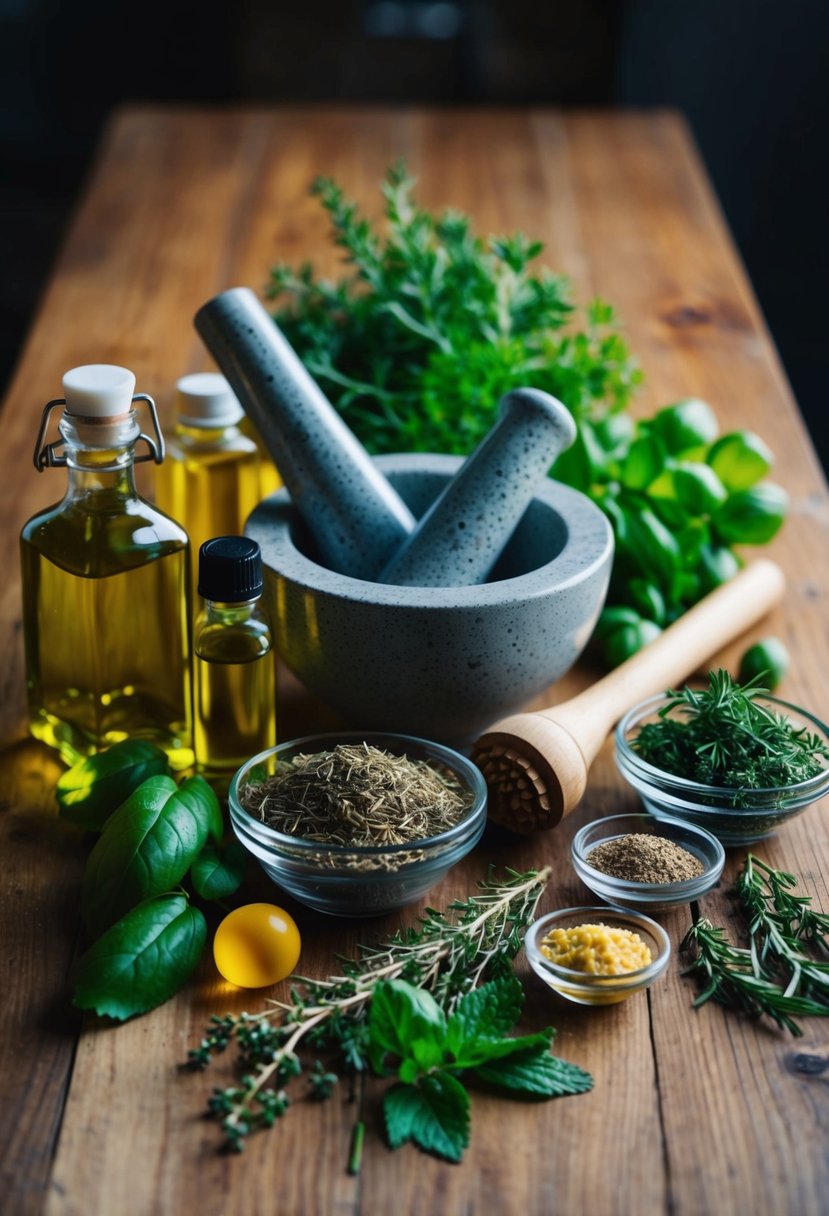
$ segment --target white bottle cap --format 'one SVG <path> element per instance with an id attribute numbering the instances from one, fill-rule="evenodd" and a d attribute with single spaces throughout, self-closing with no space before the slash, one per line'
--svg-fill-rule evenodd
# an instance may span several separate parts
<path id="1" fill-rule="evenodd" d="M 102 364 L 91 364 L 73 368 L 63 376 L 63 388 L 66 405 L 66 412 L 77 416 L 96 418 L 112 417 L 126 413 L 132 408 L 132 397 L 135 391 L 135 375 L 127 369 L 116 365 Z"/>
<path id="2" fill-rule="evenodd" d="M 177 382 L 178 396 L 178 415 L 181 421 L 187 425 L 204 428 L 229 426 L 235 424 L 243 417 L 244 411 L 225 377 L 217 373 L 196 373 L 181 377 Z"/>

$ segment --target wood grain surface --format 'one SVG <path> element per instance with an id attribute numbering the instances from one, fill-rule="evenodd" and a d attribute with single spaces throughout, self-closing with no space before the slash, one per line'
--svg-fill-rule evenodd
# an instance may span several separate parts
<path id="1" fill-rule="evenodd" d="M 582 302 L 599 293 L 615 304 L 648 378 L 635 407 L 640 413 L 687 395 L 709 400 L 724 426 L 758 430 L 778 456 L 775 477 L 792 495 L 791 521 L 770 551 L 789 578 L 785 603 L 751 637 L 777 632 L 795 657 L 781 694 L 826 718 L 829 662 L 826 610 L 829 498 L 762 318 L 681 120 L 670 114 L 291 109 L 247 111 L 141 109 L 116 115 L 22 356 L 2 417 L 2 661 L 0 665 L 0 820 L 3 938 L 0 1019 L 0 1148 L 3 1212 L 72 1216 L 142 1216 L 191 1211 L 203 1216 L 275 1214 L 498 1213 L 819 1215 L 829 1203 L 829 1072 L 808 1068 L 809 1060 L 829 1061 L 829 1027 L 811 1019 L 799 1041 L 709 1006 L 695 1013 L 678 965 L 646 995 L 604 1010 L 557 1005 L 519 962 L 528 993 L 526 1026 L 556 1025 L 557 1051 L 595 1074 L 591 1094 L 532 1106 L 474 1096 L 471 1145 L 461 1166 L 444 1165 L 408 1146 L 392 1154 L 384 1144 L 378 1091 L 340 1092 L 320 1107 L 300 1100 L 274 1132 L 252 1139 L 241 1158 L 219 1154 L 216 1128 L 201 1116 L 212 1080 L 177 1070 L 212 1012 L 261 1007 L 262 995 L 239 996 L 220 984 L 207 961 L 187 991 L 150 1015 L 114 1029 L 71 1012 L 69 977 L 77 936 L 77 895 L 85 843 L 56 820 L 51 790 L 59 768 L 46 750 L 26 739 L 16 533 L 26 518 L 62 493 L 61 473 L 35 474 L 30 456 L 41 405 L 58 394 L 64 369 L 88 361 L 126 364 L 169 419 L 175 379 L 210 365 L 190 323 L 196 308 L 221 289 L 244 283 L 262 290 L 273 262 L 308 258 L 332 272 L 338 260 L 308 183 L 320 172 L 332 175 L 374 215 L 379 211 L 378 183 L 390 161 L 403 155 L 419 178 L 423 204 L 468 209 L 482 233 L 523 230 L 546 241 L 546 264 L 569 275 Z M 527 841 L 492 835 L 428 897 L 435 907 L 470 890 L 490 860 L 520 868 L 552 864 L 554 873 L 541 910 L 587 901 L 568 861 L 571 836 L 588 819 L 636 807 L 604 746 L 580 808 L 552 833 Z M 820 907 L 829 910 L 829 839 L 825 805 L 815 805 L 757 850 L 769 862 L 797 871 Z M 375 922 L 343 923 L 299 909 L 305 973 L 328 973 L 335 957 L 412 921 L 413 910 Z M 281 738 L 329 724 L 332 718 L 283 673 L 279 705 Z M 732 849 L 723 883 L 702 905 L 716 923 L 733 920 L 727 885 L 743 854 Z M 361 1176 L 344 1172 L 356 1110 L 363 1109 L 368 1131 Z M 582 665 L 533 707 L 572 697 L 596 676 Z M 676 948 L 689 922 L 684 910 L 663 918 Z M 250 877 L 250 897 L 273 896 L 263 878 Z M 717 657 L 732 663 L 743 648 L 739 644 Z"/>

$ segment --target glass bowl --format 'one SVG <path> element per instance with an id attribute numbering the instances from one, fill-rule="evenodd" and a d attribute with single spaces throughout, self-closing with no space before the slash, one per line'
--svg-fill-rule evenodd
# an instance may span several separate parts
<path id="1" fill-rule="evenodd" d="M 629 814 L 608 817 L 589 823 L 576 834 L 571 845 L 571 858 L 577 874 L 594 895 L 612 904 L 626 908 L 639 908 L 645 911 L 662 911 L 697 900 L 715 886 L 721 876 L 725 861 L 725 852 L 720 842 L 712 835 L 703 829 L 677 819 L 657 817 L 645 814 Z M 701 876 L 667 883 L 648 883 L 619 878 L 602 872 L 590 864 L 589 853 L 600 844 L 633 833 L 654 835 L 671 841 L 694 855 L 705 868 Z"/>
<path id="2" fill-rule="evenodd" d="M 417 901 L 478 843 L 485 825 L 487 794 L 484 777 L 473 763 L 447 746 L 404 735 L 371 732 L 312 735 L 281 744 L 252 758 L 235 773 L 229 789 L 229 814 L 235 835 L 277 885 L 308 906 L 330 914 L 353 917 L 378 916 Z M 251 815 L 239 802 L 239 787 L 253 780 L 264 780 L 274 772 L 277 762 L 291 759 L 298 754 L 332 750 L 337 744 L 365 743 L 414 760 L 425 760 L 447 768 L 472 795 L 472 803 L 461 822 L 435 836 L 406 843 L 378 846 L 328 845 L 279 832 Z"/>
<path id="3" fill-rule="evenodd" d="M 559 910 L 545 915 L 532 924 L 526 934 L 524 943 L 529 963 L 537 975 L 560 996 L 572 1002 L 583 1005 L 606 1005 L 618 1003 L 652 985 L 664 972 L 670 959 L 671 947 L 667 933 L 658 923 L 641 913 L 605 906 L 587 906 Z M 553 962 L 542 953 L 541 941 L 554 928 L 571 928 L 585 923 L 600 923 L 612 928 L 626 929 L 636 933 L 650 948 L 652 960 L 646 967 L 618 975 L 596 975 L 563 967 Z"/>
<path id="4" fill-rule="evenodd" d="M 638 704 L 620 722 L 616 731 L 616 761 L 620 772 L 640 795 L 647 810 L 657 817 L 671 817 L 685 820 L 707 830 L 727 845 L 749 844 L 772 835 L 778 827 L 829 792 L 829 765 L 811 779 L 786 787 L 751 790 L 739 790 L 702 784 L 675 776 L 646 763 L 631 746 L 632 741 L 642 724 L 658 720 L 659 712 L 671 699 L 665 694 L 659 694 Z M 758 703 L 786 716 L 796 729 L 805 728 L 829 746 L 829 730 L 821 721 L 803 709 L 772 696 L 757 697 Z M 670 716 L 681 716 L 676 709 Z"/>

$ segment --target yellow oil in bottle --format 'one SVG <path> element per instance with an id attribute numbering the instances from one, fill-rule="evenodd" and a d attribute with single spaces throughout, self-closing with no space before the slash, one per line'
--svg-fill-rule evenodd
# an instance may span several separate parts
<path id="1" fill-rule="evenodd" d="M 197 574 L 199 548 L 206 541 L 217 536 L 241 534 L 248 515 L 261 499 L 261 460 L 258 445 L 240 429 L 244 413 L 227 380 L 217 373 L 194 373 L 180 378 L 177 383 L 177 417 L 174 431 L 168 442 L 165 462 L 156 472 L 155 495 L 160 508 L 182 523 L 190 537 L 194 581 Z"/>
<path id="2" fill-rule="evenodd" d="M 211 539 L 201 547 L 199 565 L 199 593 L 206 602 L 196 621 L 194 636 L 194 681 L 195 745 L 197 769 L 222 790 L 236 769 L 246 760 L 275 744 L 275 665 L 268 619 L 259 600 L 262 592 L 261 556 L 257 542 L 236 535 Z"/>
<path id="3" fill-rule="evenodd" d="M 188 540 L 182 528 L 139 496 L 134 483 L 134 446 L 140 431 L 131 396 L 135 378 L 126 369 L 96 364 L 66 373 L 66 408 L 59 427 L 66 453 L 56 457 L 54 444 L 39 451 L 37 465 L 66 465 L 69 480 L 64 500 L 31 518 L 21 532 L 24 640 L 31 732 L 71 762 L 129 736 L 148 738 L 166 750 L 174 768 L 193 764 L 191 687 L 189 666 L 191 597 Z M 163 447 L 153 410 L 158 443 L 153 445 L 154 458 L 160 459 Z M 49 416 L 45 413 L 37 451 Z"/>
<path id="4" fill-rule="evenodd" d="M 229 776 L 244 762 L 275 743 L 275 695 L 273 654 L 268 652 L 244 661 L 234 660 L 224 662 L 212 657 L 207 659 L 196 653 L 194 665 L 195 705 L 195 746 L 199 770 L 207 776 Z"/>
<path id="5" fill-rule="evenodd" d="M 256 444 L 260 456 L 259 473 L 259 497 L 260 501 L 275 492 L 282 487 L 282 481 L 275 464 L 263 442 L 258 431 L 246 414 L 239 424 L 241 432 Z"/>

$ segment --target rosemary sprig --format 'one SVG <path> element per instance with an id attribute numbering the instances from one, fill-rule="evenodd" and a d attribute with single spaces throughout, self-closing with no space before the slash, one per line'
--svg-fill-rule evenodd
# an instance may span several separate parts
<path id="1" fill-rule="evenodd" d="M 428 990 L 448 1016 L 464 993 L 484 982 L 507 974 L 551 872 L 549 868 L 520 874 L 507 870 L 508 878 L 497 882 L 491 875 L 480 883 L 477 894 L 449 905 L 453 919 L 433 909 L 426 909 L 416 928 L 400 932 L 379 948 L 362 947 L 359 959 L 343 961 L 342 974 L 320 979 L 297 976 L 288 1003 L 273 1001 L 261 1013 L 214 1017 L 199 1047 L 189 1053 L 188 1067 L 201 1070 L 235 1039 L 243 1076 L 240 1085 L 214 1089 L 208 1104 L 211 1113 L 219 1119 L 229 1147 L 240 1151 L 246 1136 L 258 1128 L 269 1127 L 287 1110 L 290 1100 L 284 1086 L 303 1071 L 298 1051 L 307 1044 L 319 1052 L 336 1054 L 340 1068 L 353 1073 L 367 1068 L 367 1011 L 377 984 L 399 978 Z M 317 1060 L 312 1067 L 311 1080 L 313 1096 L 322 1097 L 328 1094 L 338 1078 Z"/>
<path id="2" fill-rule="evenodd" d="M 749 948 L 735 947 L 726 940 L 724 931 L 703 918 L 691 927 L 681 948 L 696 951 L 694 959 L 684 973 L 702 976 L 705 986 L 694 1002 L 695 1008 L 712 999 L 729 1008 L 740 1009 L 755 1016 L 766 1015 L 796 1036 L 803 1034 L 794 1017 L 803 1016 L 829 1016 L 829 961 L 818 961 L 808 949 L 829 955 L 829 916 L 811 909 L 811 897 L 791 893 L 798 881 L 795 875 L 774 869 L 749 852 L 734 887 L 748 918 Z"/>
<path id="3" fill-rule="evenodd" d="M 709 687 L 699 690 L 688 687 L 671 694 L 660 714 L 660 721 L 644 725 L 633 740 L 633 746 L 646 762 L 682 778 L 740 791 L 791 786 L 819 774 L 829 758 L 829 752 L 820 737 L 798 727 L 756 700 L 768 693 L 756 680 L 741 686 L 735 683 L 727 671 L 709 672 Z M 683 717 L 668 716 L 677 709 Z M 735 804 L 741 801 L 738 793 Z"/>

